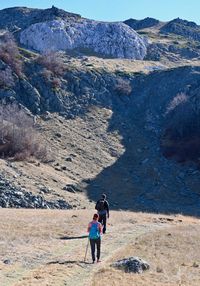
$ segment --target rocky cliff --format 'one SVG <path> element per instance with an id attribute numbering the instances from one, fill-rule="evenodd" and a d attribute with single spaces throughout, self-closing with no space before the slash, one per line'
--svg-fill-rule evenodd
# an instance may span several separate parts
<path id="1" fill-rule="evenodd" d="M 85 50 L 91 53 L 109 57 L 137 59 L 143 59 L 146 53 L 146 42 L 134 31 L 122 23 L 109 23 L 92 21 L 91 20 L 82 19 L 78 21 L 71 21 L 57 20 L 34 24 L 21 32 L 20 39 L 21 44 L 25 45 L 26 47 L 34 49 L 41 52 L 51 51 L 80 49 Z"/>

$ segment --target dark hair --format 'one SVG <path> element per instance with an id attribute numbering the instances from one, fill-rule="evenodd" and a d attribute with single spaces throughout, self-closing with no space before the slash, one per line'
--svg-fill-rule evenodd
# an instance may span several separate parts
<path id="1" fill-rule="evenodd" d="M 106 199 L 106 194 L 102 194 L 102 198 L 105 199 Z"/>
<path id="2" fill-rule="evenodd" d="M 97 220 L 99 217 L 99 216 L 96 212 L 93 216 L 93 220 Z"/>

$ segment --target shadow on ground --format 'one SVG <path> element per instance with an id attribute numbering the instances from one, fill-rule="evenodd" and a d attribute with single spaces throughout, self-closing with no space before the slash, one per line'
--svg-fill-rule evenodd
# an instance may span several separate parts
<path id="1" fill-rule="evenodd" d="M 58 264 L 62 265 L 75 264 L 80 266 L 83 267 L 83 265 L 89 265 L 94 263 L 90 262 L 84 261 L 79 260 L 81 261 L 76 260 L 78 261 L 74 260 L 60 261 L 56 260 L 58 261 L 52 261 L 47 263 L 47 265 Z"/>
<path id="2" fill-rule="evenodd" d="M 83 239 L 88 238 L 88 235 L 85 235 L 81 236 L 70 236 L 72 237 L 68 236 L 63 236 L 58 238 L 58 239 L 65 240 L 70 240 Z"/>
<path id="3" fill-rule="evenodd" d="M 89 199 L 96 201 L 104 191 L 107 194 L 111 209 L 120 210 L 126 210 L 170 214 L 180 213 L 184 215 L 200 216 L 200 194 L 198 186 L 200 182 L 200 175 L 198 174 L 191 180 L 188 174 L 189 167 L 181 165 L 166 159 L 162 155 L 160 151 L 160 138 L 165 122 L 164 114 L 171 100 L 180 92 L 186 90 L 188 86 L 200 84 L 200 68 L 185 67 L 168 71 L 156 72 L 142 79 L 137 79 L 133 81 L 133 94 L 129 97 L 118 99 L 113 104 L 113 114 L 110 120 L 108 131 L 117 130 L 123 138 L 122 143 L 125 148 L 125 152 L 117 159 L 114 164 L 106 168 L 94 179 L 88 183 L 87 192 Z"/>

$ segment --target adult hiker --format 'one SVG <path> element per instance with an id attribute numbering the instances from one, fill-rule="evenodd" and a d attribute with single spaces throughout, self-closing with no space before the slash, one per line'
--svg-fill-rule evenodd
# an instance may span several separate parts
<path id="1" fill-rule="evenodd" d="M 106 199 L 106 194 L 102 194 L 101 199 L 98 200 L 96 204 L 95 208 L 97 211 L 99 216 L 99 220 L 98 220 L 103 226 L 103 234 L 107 233 L 106 232 L 106 222 L 108 217 L 109 219 L 109 204 L 107 200 Z"/>
<path id="2" fill-rule="evenodd" d="M 89 223 L 88 227 L 89 237 L 91 249 L 92 260 L 94 264 L 95 260 L 95 248 L 97 248 L 97 263 L 100 262 L 100 257 L 101 245 L 101 241 L 102 227 L 101 223 L 98 222 L 99 215 L 98 214 L 94 214 L 93 216 L 93 220 Z"/>

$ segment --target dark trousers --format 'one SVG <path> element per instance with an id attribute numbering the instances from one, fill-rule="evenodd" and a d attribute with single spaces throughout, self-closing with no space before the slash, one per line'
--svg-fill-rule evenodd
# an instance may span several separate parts
<path id="1" fill-rule="evenodd" d="M 92 256 L 92 260 L 95 261 L 95 244 L 97 247 L 97 258 L 99 261 L 100 257 L 100 253 L 101 243 L 101 239 L 99 238 L 97 239 L 90 239 L 91 251 Z"/>
<path id="2" fill-rule="evenodd" d="M 106 214 L 101 215 L 100 213 L 99 215 L 99 219 L 98 220 L 103 226 L 103 233 L 107 232 L 106 231 L 106 221 L 107 217 Z"/>

